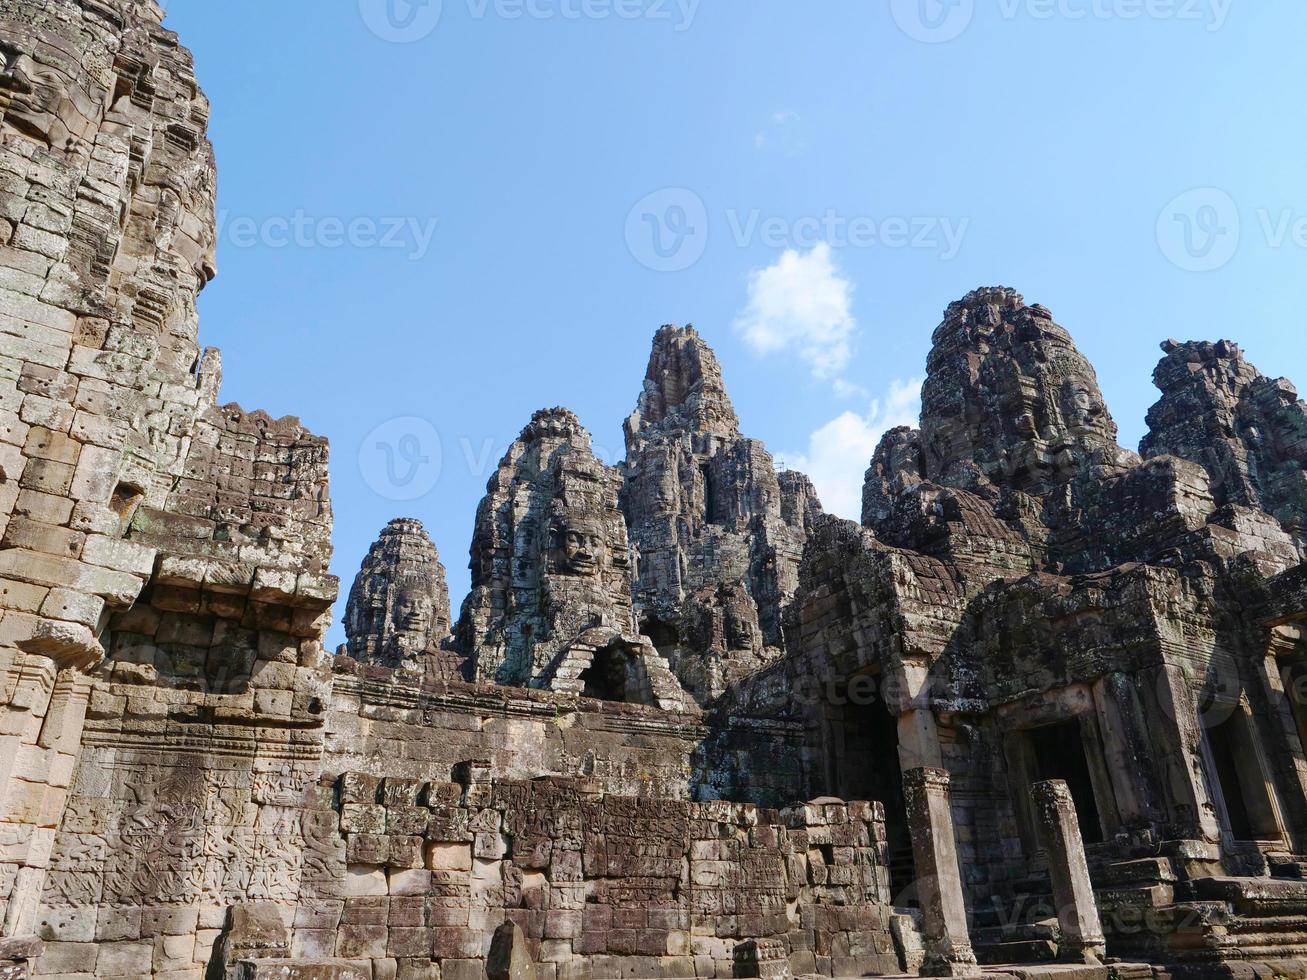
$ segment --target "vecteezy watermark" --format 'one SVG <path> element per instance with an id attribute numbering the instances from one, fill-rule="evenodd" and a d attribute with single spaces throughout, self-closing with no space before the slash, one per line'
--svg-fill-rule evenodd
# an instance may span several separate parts
<path id="1" fill-rule="evenodd" d="M 636 260 L 648 268 L 660 272 L 681 271 L 695 264 L 707 249 L 709 226 L 707 207 L 699 194 L 685 188 L 676 187 L 658 190 L 644 197 L 632 207 L 626 218 L 625 237 L 628 249 Z"/>
<path id="2" fill-rule="evenodd" d="M 959 254 L 970 226 L 970 219 L 941 216 L 896 216 L 844 215 L 831 208 L 820 214 L 795 218 L 765 214 L 759 209 L 727 208 L 719 220 L 735 247 L 746 248 L 758 244 L 771 249 L 787 248 L 807 251 L 823 243 L 836 248 L 860 248 L 919 249 L 933 252 L 946 262 Z M 645 267 L 660 272 L 676 272 L 692 267 L 705 253 L 714 219 L 701 196 L 683 187 L 672 187 L 646 194 L 628 213 L 625 224 L 625 241 L 632 256 Z"/>
<path id="3" fill-rule="evenodd" d="M 438 432 L 427 420 L 417 417 L 405 416 L 392 419 L 376 427 L 363 439 L 358 452 L 358 466 L 365 483 L 378 495 L 391 501 L 413 501 L 426 496 L 435 486 L 441 475 L 443 463 L 442 443 Z"/>
<path id="4" fill-rule="evenodd" d="M 1231 194 L 1218 188 L 1202 187 L 1181 193 L 1164 207 L 1157 221 L 1156 236 L 1163 255 L 1178 268 L 1192 272 L 1211 272 L 1225 267 L 1236 255 L 1242 244 L 1255 237 L 1246 230 L 1253 227 L 1259 232 L 1262 245 L 1271 250 L 1291 248 L 1307 251 L 1307 215 L 1290 208 L 1273 209 L 1264 207 L 1255 210 L 1255 223 L 1248 222 L 1238 203 Z"/>
<path id="5" fill-rule="evenodd" d="M 757 208 L 745 213 L 731 208 L 725 215 L 732 239 L 738 247 L 748 247 L 756 242 L 770 248 L 792 248 L 807 250 L 824 243 L 836 248 L 862 248 L 919 249 L 937 252 L 944 261 L 954 259 L 961 248 L 970 224 L 970 218 L 955 219 L 945 216 L 892 216 L 880 218 L 869 216 L 845 216 L 830 208 L 819 216 L 807 216 L 793 219 L 777 216 L 764 217 Z"/>
<path id="6" fill-rule="evenodd" d="M 971 24 L 975 11 L 975 0 L 891 0 L 891 13 L 900 30 L 913 39 L 925 43 L 943 43 L 959 37 Z"/>
<path id="7" fill-rule="evenodd" d="M 497 19 L 507 21 L 531 20 L 594 21 L 608 20 L 658 22 L 668 23 L 678 32 L 688 31 L 696 18 L 700 0 L 464 0 L 468 16 L 474 20 Z M 442 17 L 442 0 L 359 0 L 360 13 L 367 28 L 381 40 L 397 43 L 411 43 L 422 40 L 435 31 Z"/>
<path id="8" fill-rule="evenodd" d="M 612 20 L 666 22 L 679 32 L 688 31 L 696 17 L 700 0 L 466 0 L 471 16 L 476 19 L 484 19 L 491 16 L 505 20 L 538 20 L 593 21 Z"/>
<path id="9" fill-rule="evenodd" d="M 1141 20 L 1168 21 L 1201 25 L 1209 32 L 1218 31 L 1224 27 L 1234 0 L 984 0 L 994 4 L 1000 17 L 1008 21 L 1024 18 L 1039 21 L 1065 20 L 1070 21 L 1134 21 Z M 963 34 L 974 21 L 977 10 L 977 0 L 891 0 L 891 13 L 899 29 L 914 40 L 936 44 L 954 40 Z"/>
<path id="10" fill-rule="evenodd" d="M 299 209 L 291 215 L 256 218 L 245 216 L 232 217 L 227 211 L 220 211 L 217 217 L 218 240 L 238 249 L 264 248 L 379 249 L 403 251 L 410 260 L 419 261 L 427 255 L 437 230 L 439 218 L 420 219 L 412 216 L 374 217 L 363 216 L 346 219 L 332 216 L 318 217 Z"/>
<path id="11" fill-rule="evenodd" d="M 442 0 L 359 0 L 359 8 L 362 19 L 370 31 L 381 40 L 396 43 L 413 43 L 422 40 L 431 34 L 439 24 L 442 13 Z"/>
<path id="12" fill-rule="evenodd" d="M 1179 268 L 1193 272 L 1208 272 L 1224 267 L 1236 254 L 1241 236 L 1241 221 L 1238 206 L 1229 194 L 1217 188 L 1206 187 L 1193 189 L 1179 195 L 1164 207 L 1157 221 L 1156 231 L 1158 244 L 1166 258 Z"/>

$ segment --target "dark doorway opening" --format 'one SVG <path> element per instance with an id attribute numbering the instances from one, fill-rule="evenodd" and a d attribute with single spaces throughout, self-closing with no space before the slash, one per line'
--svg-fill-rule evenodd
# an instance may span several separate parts
<path id="1" fill-rule="evenodd" d="M 665 659 L 672 660 L 672 654 L 678 649 L 680 642 L 679 630 L 674 626 L 654 617 L 648 617 L 642 623 L 641 632 L 654 646 Z"/>
<path id="2" fill-rule="evenodd" d="M 626 703 L 628 699 L 627 683 L 629 655 L 615 646 L 596 652 L 589 667 L 585 668 L 578 677 L 583 683 L 583 697 L 599 700 Z"/>
<path id="3" fill-rule="evenodd" d="M 1206 739 L 1218 792 L 1224 807 L 1228 831 L 1233 838 L 1240 841 L 1275 840 L 1281 836 L 1260 758 L 1247 715 L 1237 706 L 1211 708 L 1207 713 Z M 1211 716 L 1221 711 L 1229 711 L 1228 716 L 1216 723 L 1211 723 Z"/>
<path id="4" fill-rule="evenodd" d="M 704 491 L 704 519 L 707 524 L 713 524 L 716 516 L 716 495 L 712 470 L 710 464 L 702 464 L 701 469 Z"/>
<path id="5" fill-rule="evenodd" d="M 909 891 L 916 877 L 902 781 L 897 721 L 881 698 L 869 704 L 847 704 L 843 709 L 843 744 L 838 761 L 835 794 L 846 800 L 878 801 L 884 806 L 890 867 L 891 891 L 895 904 L 917 905 L 914 890 Z"/>
<path id="6" fill-rule="evenodd" d="M 1080 723 L 1075 719 L 1028 732 L 1034 763 L 1032 782 L 1058 779 L 1067 783 L 1077 810 L 1078 821 L 1084 843 L 1101 843 L 1105 838 Z"/>

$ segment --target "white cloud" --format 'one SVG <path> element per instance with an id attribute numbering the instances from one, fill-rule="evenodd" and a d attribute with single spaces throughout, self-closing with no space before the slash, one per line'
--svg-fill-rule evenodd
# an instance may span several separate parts
<path id="1" fill-rule="evenodd" d="M 863 479 L 876 447 L 884 432 L 899 426 L 917 426 L 919 422 L 922 379 L 894 380 L 884 398 L 872 401 L 865 416 L 849 410 L 812 432 L 806 452 L 783 455 L 781 465 L 804 472 L 812 479 L 827 512 L 852 520 L 860 520 Z"/>
<path id="2" fill-rule="evenodd" d="M 781 150 L 788 156 L 797 156 L 807 149 L 807 142 L 799 128 L 801 118 L 798 113 L 790 111 L 779 111 L 772 114 L 766 128 L 756 133 L 754 138 L 755 148 L 761 150 L 776 148 Z"/>
<path id="3" fill-rule="evenodd" d="M 735 321 L 734 328 L 757 355 L 792 352 L 804 361 L 818 380 L 837 382 L 837 393 L 847 394 L 849 386 L 838 377 L 850 363 L 857 324 L 851 312 L 852 284 L 842 276 L 833 261 L 829 244 L 821 243 L 805 254 L 788 248 L 773 265 L 749 273 L 748 305 Z"/>

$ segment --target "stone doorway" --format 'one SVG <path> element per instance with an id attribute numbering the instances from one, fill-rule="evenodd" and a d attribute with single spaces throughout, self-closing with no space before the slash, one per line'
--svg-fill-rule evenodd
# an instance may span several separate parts
<path id="1" fill-rule="evenodd" d="M 1283 838 L 1278 812 L 1260 749 L 1246 708 L 1242 704 L 1213 706 L 1199 721 L 1203 724 L 1207 766 L 1213 799 L 1221 815 L 1223 829 L 1235 842 L 1279 842 Z"/>
<path id="2" fill-rule="evenodd" d="M 1009 767 L 1010 791 L 1023 847 L 1028 858 L 1035 858 L 1041 852 L 1030 789 L 1033 783 L 1049 780 L 1065 780 L 1071 792 L 1084 845 L 1094 845 L 1108 840 L 1119 825 L 1110 775 L 1106 767 L 1099 730 L 1091 714 L 1079 714 L 1057 720 L 1045 720 L 1009 733 L 1003 738 Z"/>
<path id="3" fill-rule="evenodd" d="M 895 905 L 916 905 L 914 883 L 916 876 L 903 787 L 897 721 L 882 698 L 877 697 L 869 703 L 853 703 L 859 699 L 847 698 L 839 714 L 834 764 L 833 795 L 848 800 L 867 800 L 881 802 L 885 811 L 885 823 L 890 865 L 891 891 Z"/>
<path id="4" fill-rule="evenodd" d="M 579 679 L 583 684 L 582 696 L 596 700 L 628 703 L 628 679 L 632 667 L 630 654 L 616 644 L 596 652 L 590 665 L 580 673 Z"/>
<path id="5" fill-rule="evenodd" d="M 1104 840 L 1104 828 L 1094 788 L 1093 778 L 1079 721 L 1073 719 L 1027 732 L 1033 765 L 1027 784 L 1049 780 L 1062 780 L 1067 783 L 1076 807 L 1082 837 L 1085 844 L 1099 843 Z"/>

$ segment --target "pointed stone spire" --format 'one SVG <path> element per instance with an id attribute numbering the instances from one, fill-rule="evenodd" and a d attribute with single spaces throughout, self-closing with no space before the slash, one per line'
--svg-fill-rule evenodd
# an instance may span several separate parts
<path id="1" fill-rule="evenodd" d="M 425 668 L 427 659 L 438 656 L 450 631 L 451 615 L 446 573 L 435 546 L 419 521 L 402 517 L 390 522 L 369 550 L 351 589 L 344 619 L 349 655 L 368 664 L 412 670 Z"/>
<path id="2" fill-rule="evenodd" d="M 751 662 L 763 663 L 780 654 L 782 612 L 798 585 L 798 566 L 809 527 L 821 508 L 809 479 L 798 473 L 779 474 L 763 443 L 742 436 L 714 353 L 693 328 L 662 327 L 655 336 L 648 369 L 637 407 L 626 423 L 627 449 L 622 505 L 639 558 L 635 600 L 646 632 L 675 665 L 684 685 L 698 693 L 720 690 L 719 680 L 732 674 L 729 664 L 714 662 L 732 647 L 722 632 L 728 618 L 723 610 L 753 606 L 758 649 L 749 651 Z M 686 628 L 685 602 L 697 594 L 704 614 L 692 618 L 698 623 L 714 622 L 716 631 Z M 723 605 L 720 589 L 729 585 L 743 591 Z"/>
<path id="3" fill-rule="evenodd" d="M 541 682 L 566 645 L 588 630 L 602 625 L 628 635 L 635 635 L 631 595 L 631 562 L 625 522 L 618 506 L 621 474 L 594 458 L 590 436 L 572 412 L 556 408 L 537 412 L 504 456 L 479 508 L 471 554 L 472 591 L 463 607 L 458 633 L 463 648 L 473 656 L 475 679 L 519 686 Z"/>
<path id="4" fill-rule="evenodd" d="M 1011 488 L 1039 495 L 1067 481 L 1087 464 L 1129 465 L 1135 458 L 1117 445 L 1117 427 L 1108 411 L 1093 369 L 1066 332 L 1041 305 L 1028 306 L 1016 290 L 997 287 L 976 290 L 947 309 L 943 323 L 935 330 L 922 397 L 922 452 L 926 478 L 934 483 L 966 489 Z"/>
<path id="5" fill-rule="evenodd" d="M 692 326 L 680 327 L 668 325 L 662 327 L 655 336 L 643 389 L 636 409 L 626 422 L 628 451 L 645 438 L 677 430 L 699 434 L 712 434 L 727 437 L 739 435 L 738 420 L 725 388 L 720 365 L 713 351 Z"/>

